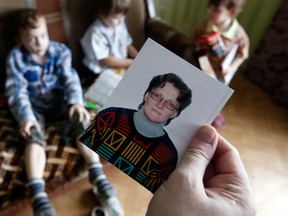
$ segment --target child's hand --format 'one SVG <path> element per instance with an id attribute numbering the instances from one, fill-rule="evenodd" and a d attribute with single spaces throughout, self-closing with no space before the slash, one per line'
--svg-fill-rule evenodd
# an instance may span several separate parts
<path id="1" fill-rule="evenodd" d="M 85 121 L 86 122 L 90 122 L 91 118 L 91 115 L 90 114 L 83 106 L 79 105 L 72 105 L 69 112 L 69 118 L 73 118 L 74 114 L 78 114 L 78 118 L 80 119 L 77 119 L 81 122 Z"/>
<path id="2" fill-rule="evenodd" d="M 227 67 L 224 71 L 222 68 L 221 75 L 222 77 L 226 76 L 229 72 L 228 68 Z"/>
<path id="3" fill-rule="evenodd" d="M 223 77 L 230 73 L 232 68 L 229 66 L 225 68 L 222 68 L 221 73 L 222 78 Z"/>
<path id="4" fill-rule="evenodd" d="M 20 126 L 19 132 L 22 137 L 27 138 L 31 136 L 31 130 L 34 126 L 36 129 L 36 130 L 40 132 L 41 130 L 41 128 L 38 122 L 30 122 L 32 121 L 25 123 L 21 125 Z"/>

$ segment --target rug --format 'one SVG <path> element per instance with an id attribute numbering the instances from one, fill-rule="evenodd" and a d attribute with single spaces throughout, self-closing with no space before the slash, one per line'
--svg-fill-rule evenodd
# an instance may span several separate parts
<path id="1" fill-rule="evenodd" d="M 14 201 L 7 207 L 3 207 L 0 211 L 0 215 L 3 216 L 24 216 L 23 213 L 29 211 L 30 208 L 31 210 L 31 204 L 30 200 L 26 197 L 26 198 L 19 200 Z M 67 182 L 62 186 L 52 191 L 51 188 L 47 192 L 50 200 L 52 200 L 73 189 L 81 187 L 87 180 L 87 172 L 84 172 L 82 175 L 74 179 L 71 182 Z"/>

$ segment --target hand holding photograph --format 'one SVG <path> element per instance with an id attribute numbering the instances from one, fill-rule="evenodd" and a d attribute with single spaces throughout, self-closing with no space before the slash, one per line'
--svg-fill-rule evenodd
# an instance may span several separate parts
<path id="1" fill-rule="evenodd" d="M 233 90 L 207 75 L 189 63 L 174 54 L 151 39 L 148 39 L 140 51 L 130 67 L 110 97 L 81 137 L 80 141 L 115 166 L 153 193 L 157 190 L 162 183 L 166 180 L 176 167 L 184 152 L 193 134 L 199 126 L 211 123 L 224 106 L 233 93 Z"/>

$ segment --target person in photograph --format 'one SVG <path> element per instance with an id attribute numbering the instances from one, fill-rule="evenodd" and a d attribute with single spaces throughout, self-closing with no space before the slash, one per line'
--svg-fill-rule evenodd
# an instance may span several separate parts
<path id="1" fill-rule="evenodd" d="M 177 150 L 164 128 L 167 125 L 175 118 L 180 115 L 183 110 L 192 103 L 192 91 L 183 81 L 180 77 L 173 73 L 154 76 L 143 96 L 143 100 L 137 110 L 119 107 L 109 107 L 100 111 L 79 140 L 99 154 L 104 158 L 138 182 L 153 193 L 157 190 L 160 185 L 165 181 L 176 167 L 178 159 Z"/>

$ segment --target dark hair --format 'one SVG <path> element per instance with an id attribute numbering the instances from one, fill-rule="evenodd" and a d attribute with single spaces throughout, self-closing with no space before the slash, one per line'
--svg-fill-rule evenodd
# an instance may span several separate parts
<path id="1" fill-rule="evenodd" d="M 14 33 L 16 37 L 19 36 L 20 30 L 23 29 L 30 28 L 32 29 L 37 27 L 36 24 L 39 18 L 44 16 L 43 14 L 36 10 L 31 8 L 25 8 L 27 9 L 22 9 L 18 10 L 15 14 L 13 18 L 13 23 Z"/>
<path id="2" fill-rule="evenodd" d="M 217 6 L 224 5 L 226 8 L 231 9 L 235 9 L 236 14 L 234 15 L 238 15 L 242 10 L 245 4 L 245 0 L 209 0 L 209 4 L 212 5 Z"/>
<path id="3" fill-rule="evenodd" d="M 95 8 L 96 16 L 98 17 L 101 15 L 106 17 L 107 16 L 111 13 L 122 13 L 126 14 L 127 13 L 130 6 L 130 0 L 99 0 L 95 2 Z"/>
<path id="4" fill-rule="evenodd" d="M 166 73 L 168 74 L 157 75 L 159 76 L 154 76 L 150 82 L 148 87 L 145 92 L 143 96 L 143 100 L 141 104 L 138 107 L 139 111 L 142 108 L 145 103 L 145 94 L 152 91 L 154 89 L 160 87 L 164 87 L 167 82 L 171 83 L 172 84 L 180 91 L 177 101 L 180 105 L 178 109 L 178 116 L 185 108 L 191 104 L 192 100 L 192 92 L 191 90 L 184 82 L 180 77 L 173 73 Z M 165 125 L 169 124 L 172 119 L 169 119 Z"/>

